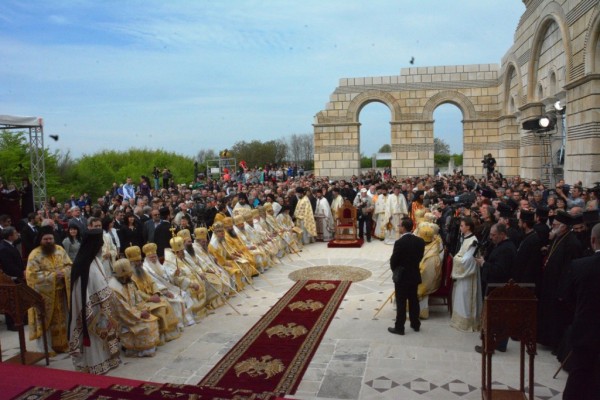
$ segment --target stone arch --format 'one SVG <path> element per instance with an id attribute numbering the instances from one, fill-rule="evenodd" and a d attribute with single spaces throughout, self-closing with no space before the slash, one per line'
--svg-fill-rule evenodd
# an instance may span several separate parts
<path id="1" fill-rule="evenodd" d="M 572 72 L 572 47 L 567 23 L 566 22 L 566 16 L 562 7 L 557 2 L 551 2 L 543 9 L 541 13 L 544 17 L 537 24 L 533 38 L 528 69 L 528 91 L 527 95 L 528 101 L 534 101 L 537 93 L 537 84 L 539 80 L 538 75 L 538 65 L 540 52 L 544 37 L 548 28 L 552 23 L 556 23 L 559 28 L 561 36 L 561 41 L 564 47 L 565 60 L 566 80 L 568 83 L 570 81 Z"/>
<path id="2" fill-rule="evenodd" d="M 517 108 L 521 105 L 520 99 L 522 98 L 523 87 L 521 70 L 518 66 L 518 61 L 513 52 L 507 59 L 506 66 L 503 76 L 504 97 L 502 107 L 502 113 L 505 115 L 514 113 Z M 517 79 L 517 88 L 516 93 L 511 93 L 511 86 L 510 88 L 512 71 L 515 71 Z M 512 100 L 512 107 L 511 108 L 511 102 Z"/>
<path id="3" fill-rule="evenodd" d="M 353 98 L 348 107 L 346 115 L 346 120 L 349 122 L 359 123 L 358 117 L 362 108 L 368 104 L 374 102 L 379 102 L 385 104 L 390 109 L 391 115 L 391 121 L 396 121 L 400 120 L 400 113 L 401 115 L 400 107 L 397 101 L 390 93 L 378 90 L 370 90 L 363 92 Z"/>
<path id="4" fill-rule="evenodd" d="M 423 119 L 427 121 L 433 121 L 433 111 L 440 105 L 446 103 L 451 103 L 457 106 L 462 111 L 463 119 L 470 120 L 476 119 L 477 115 L 475 108 L 471 100 L 463 94 L 457 91 L 446 91 L 442 91 L 431 97 L 424 106 L 423 113 Z"/>
<path id="5" fill-rule="evenodd" d="M 588 27 L 584 45 L 584 54 L 585 74 L 600 73 L 600 65 L 597 65 L 596 60 L 599 56 L 597 47 L 600 40 L 600 6 L 597 6 L 590 20 Z"/>

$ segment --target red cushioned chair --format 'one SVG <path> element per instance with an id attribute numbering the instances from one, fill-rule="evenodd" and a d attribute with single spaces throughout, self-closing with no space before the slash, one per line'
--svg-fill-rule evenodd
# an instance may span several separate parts
<path id="1" fill-rule="evenodd" d="M 440 286 L 436 292 L 429 294 L 429 300 L 430 306 L 435 305 L 447 305 L 449 313 L 452 313 L 452 297 L 453 283 L 452 276 L 453 259 L 451 254 L 446 250 L 444 261 L 442 267 L 442 281 Z M 432 304 L 431 301 L 434 298 L 438 298 L 442 299 L 442 304 Z"/>
<path id="2" fill-rule="evenodd" d="M 356 241 L 357 237 L 357 211 L 356 209 L 349 200 L 345 200 L 343 206 L 338 210 L 337 215 L 334 240 L 338 241 L 342 241 L 346 240 L 351 241 Z"/>

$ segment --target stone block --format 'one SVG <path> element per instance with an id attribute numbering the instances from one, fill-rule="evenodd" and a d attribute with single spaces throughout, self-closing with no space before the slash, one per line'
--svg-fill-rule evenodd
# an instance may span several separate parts
<path id="1" fill-rule="evenodd" d="M 329 153 L 331 162 L 332 161 L 336 161 L 344 159 L 343 158 L 343 153 Z"/>

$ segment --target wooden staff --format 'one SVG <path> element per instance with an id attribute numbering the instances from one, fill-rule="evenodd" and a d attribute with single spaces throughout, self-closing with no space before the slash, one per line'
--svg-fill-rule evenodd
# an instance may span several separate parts
<path id="1" fill-rule="evenodd" d="M 262 273 L 252 266 L 252 265 L 248 260 L 248 264 L 252 269 L 252 270 L 260 276 L 264 278 L 266 282 L 270 284 L 272 286 L 274 286 Z M 227 245 L 224 241 L 223 243 L 225 248 L 230 254 L 233 257 L 235 253 L 235 251 L 231 252 L 232 251 L 228 250 Z"/>
<path id="2" fill-rule="evenodd" d="M 227 246 L 225 242 L 225 239 L 223 239 L 223 242 L 220 242 L 227 253 L 232 259 L 231 260 L 234 264 L 239 270 L 246 280 L 246 281 L 254 290 L 258 290 L 252 283 L 250 278 L 246 275 L 242 267 L 235 261 L 235 257 L 230 251 Z"/>
<path id="3" fill-rule="evenodd" d="M 395 295 L 395 291 L 394 290 L 391 294 L 385 301 L 377 311 L 373 317 L 371 318 L 374 319 L 375 319 L 379 313 L 384 307 L 388 302 L 392 301 L 393 296 Z"/>
<path id="4" fill-rule="evenodd" d="M 208 265 L 206 267 L 209 271 L 210 272 L 214 274 L 226 285 L 232 290 L 236 292 L 236 294 L 240 294 L 240 292 L 239 292 L 227 282 L 226 281 L 226 280 L 222 278 L 220 274 L 216 272 L 213 268 Z M 212 257 L 207 251 L 206 255 L 210 258 Z M 251 297 L 246 294 L 245 293 L 246 298 L 250 298 Z M 212 261 L 218 266 L 214 260 Z"/>

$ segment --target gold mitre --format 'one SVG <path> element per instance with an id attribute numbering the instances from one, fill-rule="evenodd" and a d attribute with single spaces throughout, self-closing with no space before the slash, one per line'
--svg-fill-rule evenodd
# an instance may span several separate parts
<path id="1" fill-rule="evenodd" d="M 224 230 L 224 226 L 222 222 L 215 222 L 212 226 L 212 231 L 216 233 L 217 232 L 223 232 Z"/>
<path id="2" fill-rule="evenodd" d="M 182 237 L 180 236 L 174 236 L 174 237 L 170 239 L 169 243 L 172 250 L 175 252 L 179 251 L 184 250 L 184 241 Z"/>
<path id="3" fill-rule="evenodd" d="M 430 212 L 428 212 L 424 214 L 424 220 L 428 222 L 433 223 L 436 221 L 436 218 L 434 214 Z"/>
<path id="4" fill-rule="evenodd" d="M 150 255 L 157 254 L 157 245 L 154 243 L 146 243 L 142 248 L 143 253 L 147 256 Z"/>
<path id="5" fill-rule="evenodd" d="M 273 207 L 271 203 L 265 203 L 264 206 L 264 208 L 269 215 L 270 213 L 270 215 L 274 213 Z"/>
<path id="6" fill-rule="evenodd" d="M 241 215 L 236 215 L 233 219 L 234 224 L 237 225 L 244 224 L 244 217 Z"/>
<path id="7" fill-rule="evenodd" d="M 246 211 L 243 215 L 246 222 L 252 222 L 253 220 L 253 216 L 251 211 Z"/>
<path id="8" fill-rule="evenodd" d="M 257 209 L 260 216 L 263 217 L 266 215 L 266 209 L 262 205 L 255 208 Z"/>
<path id="9" fill-rule="evenodd" d="M 199 227 L 194 230 L 194 235 L 196 239 L 207 239 L 208 235 L 208 231 L 207 228 L 203 227 Z"/>
<path id="10" fill-rule="evenodd" d="M 225 229 L 231 229 L 233 226 L 233 219 L 230 217 L 225 217 L 222 222 Z"/>
<path id="11" fill-rule="evenodd" d="M 434 233 L 433 229 L 432 228 L 429 224 L 424 224 L 419 227 L 418 232 L 418 236 L 423 239 L 426 243 L 429 243 L 433 241 Z"/>
<path id="12" fill-rule="evenodd" d="M 114 262 L 112 266 L 114 273 L 114 275 L 118 278 L 131 276 L 133 272 L 133 269 L 129 260 L 127 259 L 120 259 Z"/>
<path id="13" fill-rule="evenodd" d="M 185 241 L 187 239 L 191 239 L 191 234 L 189 230 L 187 229 L 181 229 L 177 234 L 177 236 L 181 238 Z"/>
<path id="14" fill-rule="evenodd" d="M 254 208 L 251 212 L 251 214 L 254 219 L 258 218 L 260 214 L 259 215 L 259 210 L 255 209 Z"/>
<path id="15" fill-rule="evenodd" d="M 126 247 L 125 252 L 126 258 L 130 261 L 141 261 L 142 259 L 141 250 L 139 246 L 131 246 L 127 248 Z"/>

